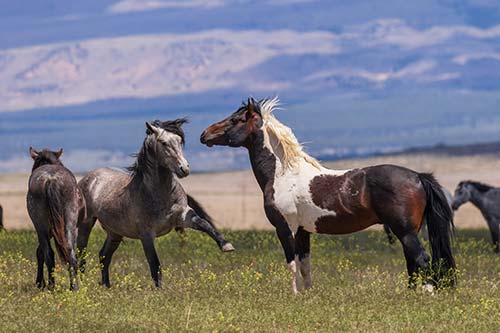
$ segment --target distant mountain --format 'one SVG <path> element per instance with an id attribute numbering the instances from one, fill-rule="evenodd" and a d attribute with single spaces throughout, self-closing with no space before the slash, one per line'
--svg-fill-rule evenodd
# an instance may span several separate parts
<path id="1" fill-rule="evenodd" d="M 314 156 L 351 156 L 445 143 L 452 144 L 500 140 L 500 8 L 496 1 L 478 0 L 402 2 L 398 0 L 380 2 L 364 1 L 294 0 L 91 0 L 78 2 L 58 0 L 20 1 L 1 2 L 0 22 L 0 172 L 27 168 L 26 150 L 29 145 L 66 148 L 69 165 L 80 170 L 110 163 L 121 165 L 131 162 L 128 155 L 136 150 L 143 137 L 145 120 L 189 115 L 187 154 L 197 170 L 246 167 L 248 163 L 244 151 L 219 148 L 210 150 L 198 144 L 198 135 L 206 126 L 231 112 L 248 95 L 259 97 L 279 95 L 287 111 L 277 115 L 292 128 Z"/>

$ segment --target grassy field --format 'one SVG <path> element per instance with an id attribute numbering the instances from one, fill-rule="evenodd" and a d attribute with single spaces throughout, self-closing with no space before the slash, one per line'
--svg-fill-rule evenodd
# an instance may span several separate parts
<path id="1" fill-rule="evenodd" d="M 455 251 L 460 272 L 458 288 L 432 296 L 420 290 L 407 290 L 404 259 L 399 245 L 389 246 L 382 231 L 368 231 L 346 236 L 312 237 L 313 289 L 296 296 L 291 293 L 289 274 L 285 268 L 282 252 L 274 233 L 265 231 L 227 231 L 227 236 L 238 249 L 235 253 L 221 254 L 212 240 L 196 232 L 189 232 L 182 238 L 173 233 L 158 240 L 157 245 L 163 266 L 164 286 L 162 290 L 154 290 L 140 242 L 128 240 L 117 250 L 111 269 L 112 288 L 107 289 L 99 285 L 99 267 L 96 261 L 96 254 L 104 239 L 104 233 L 97 229 L 91 237 L 89 270 L 81 279 L 81 290 L 73 293 L 69 291 L 66 271 L 58 267 L 55 292 L 39 291 L 34 286 L 36 268 L 35 259 L 36 235 L 32 231 L 0 232 L 0 332 L 39 331 L 96 331 L 127 332 L 131 331 L 260 332 L 334 332 L 345 331 L 380 332 L 497 332 L 500 318 L 500 256 L 493 254 L 487 230 L 458 230 L 455 240 Z"/>

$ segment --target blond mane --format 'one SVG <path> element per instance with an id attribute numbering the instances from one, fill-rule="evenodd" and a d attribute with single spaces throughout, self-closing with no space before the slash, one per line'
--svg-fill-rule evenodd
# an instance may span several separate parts
<path id="1" fill-rule="evenodd" d="M 277 139 L 282 149 L 283 153 L 281 160 L 284 170 L 296 167 L 301 159 L 305 160 L 308 163 L 319 169 L 321 168 L 320 162 L 303 151 L 303 146 L 298 141 L 291 129 L 280 122 L 276 119 L 273 112 L 279 108 L 280 103 L 279 98 L 275 97 L 271 99 L 265 99 L 259 102 L 260 111 L 264 122 L 263 126 L 266 131 L 273 134 Z"/>

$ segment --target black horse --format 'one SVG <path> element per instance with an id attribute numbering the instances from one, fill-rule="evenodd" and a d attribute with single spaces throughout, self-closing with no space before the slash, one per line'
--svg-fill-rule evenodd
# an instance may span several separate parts
<path id="1" fill-rule="evenodd" d="M 499 231 L 500 219 L 500 189 L 486 184 L 469 180 L 460 182 L 457 186 L 452 204 L 453 210 L 457 210 L 461 205 L 469 201 L 478 208 L 487 222 L 491 234 L 495 252 L 500 253 Z"/>
<path id="2" fill-rule="evenodd" d="M 62 261 L 69 265 L 70 281 L 70 288 L 74 290 L 78 289 L 76 278 L 78 268 L 75 249 L 77 230 L 77 225 L 85 216 L 85 202 L 72 172 L 63 166 L 59 159 L 62 154 L 62 149 L 56 152 L 45 149 L 39 152 L 30 147 L 30 154 L 34 161 L 31 175 L 29 179 L 29 187 L 27 197 L 27 209 L 37 233 L 39 245 L 36 252 L 38 268 L 36 283 L 39 288 L 43 288 L 45 284 L 43 268 L 44 262 L 47 267 L 48 273 L 48 287 L 51 291 L 54 287 L 54 278 L 53 274 L 55 265 L 54 252 L 50 244 L 50 239 L 54 237 L 56 248 Z"/>

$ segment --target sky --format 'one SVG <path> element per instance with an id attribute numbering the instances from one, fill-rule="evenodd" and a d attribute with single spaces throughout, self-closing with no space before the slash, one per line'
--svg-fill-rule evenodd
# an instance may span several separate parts
<path id="1" fill-rule="evenodd" d="M 132 162 L 131 156 L 141 145 L 145 133 L 144 122 L 158 118 L 164 120 L 188 115 L 186 154 L 193 169 L 199 171 L 248 168 L 248 157 L 242 149 L 218 148 L 209 149 L 201 145 L 198 138 L 204 128 L 234 111 L 247 96 L 264 97 L 279 96 L 285 110 L 277 112 L 277 117 L 291 127 L 312 155 L 325 159 L 368 154 L 443 143 L 460 144 L 500 140 L 500 7 L 498 1 L 482 0 L 400 1 L 240 0 L 110 0 L 66 1 L 60 0 L 14 1 L 0 0 L 0 172 L 29 171 L 31 162 L 28 153 L 29 146 L 65 149 L 64 162 L 75 171 L 84 171 L 100 166 L 124 167 Z"/>

